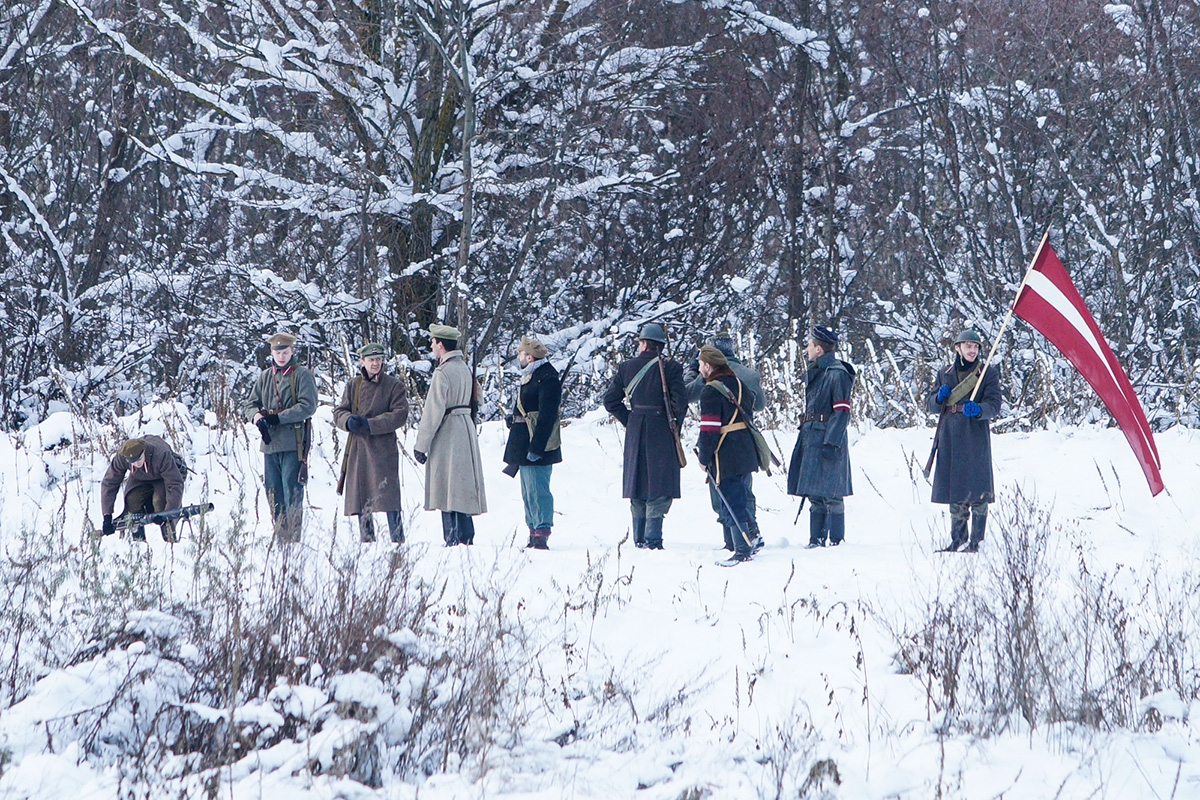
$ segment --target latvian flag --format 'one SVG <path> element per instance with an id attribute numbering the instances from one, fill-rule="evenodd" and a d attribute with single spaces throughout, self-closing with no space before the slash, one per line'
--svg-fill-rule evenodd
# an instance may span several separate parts
<path id="1" fill-rule="evenodd" d="M 1164 489 L 1160 475 L 1161 461 L 1146 417 L 1128 378 L 1112 352 L 1061 262 L 1044 236 L 1042 242 L 1011 310 L 1034 327 L 1062 352 L 1098 394 L 1121 428 L 1141 465 L 1153 496 Z"/>

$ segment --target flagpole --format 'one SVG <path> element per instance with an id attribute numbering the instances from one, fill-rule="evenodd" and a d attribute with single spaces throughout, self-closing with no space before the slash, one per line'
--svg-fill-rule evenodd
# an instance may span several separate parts
<path id="1" fill-rule="evenodd" d="M 1016 304 L 1027 282 L 1029 275 L 1033 270 L 1042 250 L 1047 242 L 1050 230 L 1048 228 L 1043 236 L 1039 245 L 1034 254 L 999 330 L 995 336 L 987 357 L 975 386 L 970 396 L 971 401 L 975 400 L 976 395 L 983 383 L 983 378 L 987 370 L 995 350 L 1003 333 L 1010 321 Z"/>

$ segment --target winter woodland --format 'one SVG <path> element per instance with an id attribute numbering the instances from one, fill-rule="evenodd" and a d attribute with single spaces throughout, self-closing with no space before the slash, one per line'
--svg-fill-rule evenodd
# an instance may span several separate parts
<path id="1" fill-rule="evenodd" d="M 839 3 L 819 0 L 5 0 L 0 24 L 0 798 L 151 798 L 808 798 L 1183 798 L 1200 796 L 1200 602 L 1197 545 L 1200 394 L 1200 6 L 1194 0 Z M 728 326 L 746 362 L 763 373 L 768 440 L 786 459 L 803 405 L 803 332 L 814 322 L 837 328 L 857 369 L 846 546 L 806 556 L 780 474 L 755 479 L 766 549 L 735 570 L 713 566 L 719 536 L 699 470 L 690 465 L 656 560 L 632 548 L 620 488 L 621 433 L 595 402 L 645 320 L 665 322 L 676 354 Z M 1167 492 L 1152 500 L 1122 436 L 1090 388 L 1036 331 L 1016 320 L 997 344 L 1008 404 L 993 426 L 998 496 L 989 540 L 978 557 L 934 554 L 948 527 L 921 474 L 933 427 L 922 400 L 958 329 L 972 324 L 992 339 L 1045 230 L 1131 380 L 1159 437 Z M 383 341 L 419 400 L 430 368 L 423 329 L 434 321 L 460 326 L 487 398 L 479 434 L 490 498 L 475 547 L 438 548 L 435 515 L 421 511 L 421 469 L 402 459 L 407 546 L 360 547 L 332 489 L 344 444 L 328 421 L 358 343 Z M 265 360 L 264 335 L 293 329 L 321 391 L 303 545 L 273 546 L 253 431 L 234 411 Z M 560 518 L 550 554 L 521 551 L 520 492 L 499 471 L 517 338 L 537 332 L 566 376 L 564 463 L 553 473 Z M 218 506 L 174 546 L 95 537 L 98 481 L 116 444 L 141 432 L 163 435 L 193 466 L 184 501 Z"/>

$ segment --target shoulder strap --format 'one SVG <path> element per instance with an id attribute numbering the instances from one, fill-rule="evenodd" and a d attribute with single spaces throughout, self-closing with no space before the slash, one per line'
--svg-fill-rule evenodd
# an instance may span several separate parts
<path id="1" fill-rule="evenodd" d="M 626 400 L 630 397 L 637 386 L 651 368 L 659 361 L 659 357 L 655 356 L 650 360 L 638 371 L 630 382 L 625 388 L 624 393 Z"/>
<path id="2" fill-rule="evenodd" d="M 979 378 L 979 370 L 973 370 L 970 374 L 956 385 L 947 398 L 946 405 L 953 405 L 958 403 L 965 397 L 970 394 Z M 950 367 L 951 373 L 954 367 Z"/>

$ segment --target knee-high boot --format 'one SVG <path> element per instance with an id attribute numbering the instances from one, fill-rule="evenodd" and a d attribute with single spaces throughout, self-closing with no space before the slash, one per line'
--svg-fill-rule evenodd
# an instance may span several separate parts
<path id="1" fill-rule="evenodd" d="M 825 546 L 827 522 L 827 513 L 823 507 L 819 509 L 814 507 L 810 512 L 810 537 L 808 545 L 809 548 Z"/>

